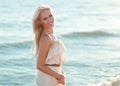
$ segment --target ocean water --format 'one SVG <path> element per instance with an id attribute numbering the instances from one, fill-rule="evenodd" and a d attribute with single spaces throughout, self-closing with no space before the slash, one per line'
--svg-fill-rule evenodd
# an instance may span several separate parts
<path id="1" fill-rule="evenodd" d="M 35 59 L 33 58 L 33 54 L 31 50 L 31 47 L 33 43 L 32 17 L 34 10 L 38 5 L 42 4 L 46 4 L 51 6 L 54 10 L 56 15 L 55 16 L 56 20 L 54 29 L 57 36 L 59 38 L 63 41 L 67 49 L 65 53 L 66 61 L 63 66 L 66 76 L 66 86 L 86 86 L 93 83 L 99 83 L 99 82 L 110 78 L 116 76 L 120 74 L 120 22 L 120 1 L 118 0 L 61 0 L 60 1 L 54 0 L 17 0 L 1 0 L 0 3 L 0 86 L 35 86 L 35 82 L 34 78 L 36 73 L 35 64 Z"/>

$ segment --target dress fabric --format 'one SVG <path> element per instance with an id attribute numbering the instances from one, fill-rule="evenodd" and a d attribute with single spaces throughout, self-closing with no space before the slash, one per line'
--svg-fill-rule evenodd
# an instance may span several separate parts
<path id="1" fill-rule="evenodd" d="M 61 40 L 57 39 L 55 35 L 50 35 L 49 33 L 50 38 L 51 36 L 53 40 L 53 43 L 50 47 L 48 54 L 46 58 L 46 64 L 61 64 L 62 65 L 64 63 L 64 59 L 63 55 L 65 48 L 63 42 Z M 37 86 L 62 86 L 64 85 L 60 85 L 58 82 L 57 84 L 57 80 L 53 77 L 47 74 L 46 74 L 43 72 L 39 70 L 37 72 L 36 78 L 36 82 Z M 62 69 L 60 65 L 60 67 L 52 66 L 48 66 L 49 68 L 56 72 L 60 74 L 64 74 L 62 72 Z"/>

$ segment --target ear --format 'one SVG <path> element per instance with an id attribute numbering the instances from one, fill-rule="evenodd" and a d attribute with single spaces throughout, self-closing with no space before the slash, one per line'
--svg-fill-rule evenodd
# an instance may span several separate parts
<path id="1" fill-rule="evenodd" d="M 41 24 L 42 24 L 42 22 L 40 18 L 38 18 L 38 23 Z"/>
<path id="2" fill-rule="evenodd" d="M 37 22 L 40 24 L 38 25 L 42 25 L 41 21 Z"/>

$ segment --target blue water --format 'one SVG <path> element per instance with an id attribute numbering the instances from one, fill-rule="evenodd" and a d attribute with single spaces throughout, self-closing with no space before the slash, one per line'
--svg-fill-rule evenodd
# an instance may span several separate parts
<path id="1" fill-rule="evenodd" d="M 54 29 L 56 34 L 58 38 L 62 39 L 67 49 L 65 53 L 66 59 L 66 63 L 62 66 L 66 74 L 66 86 L 86 86 L 92 83 L 97 83 L 101 81 L 109 78 L 115 76 L 120 73 L 120 36 L 120 1 L 118 0 L 92 0 L 59 0 L 61 1 L 53 0 L 16 0 L 1 0 L 0 3 L 0 86 L 35 86 L 35 82 L 34 77 L 36 73 L 35 64 L 35 59 L 33 58 L 33 54 L 31 50 L 31 47 L 33 43 L 32 17 L 35 7 L 41 4 L 47 4 L 52 6 L 55 12 L 56 16 L 56 20 Z"/>

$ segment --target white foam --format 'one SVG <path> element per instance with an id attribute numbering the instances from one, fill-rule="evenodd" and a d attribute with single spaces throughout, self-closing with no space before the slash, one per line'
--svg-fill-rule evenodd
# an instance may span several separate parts
<path id="1" fill-rule="evenodd" d="M 117 77 L 113 77 L 107 80 L 102 81 L 97 84 L 90 84 L 87 86 L 120 86 L 120 75 L 115 76 Z"/>

